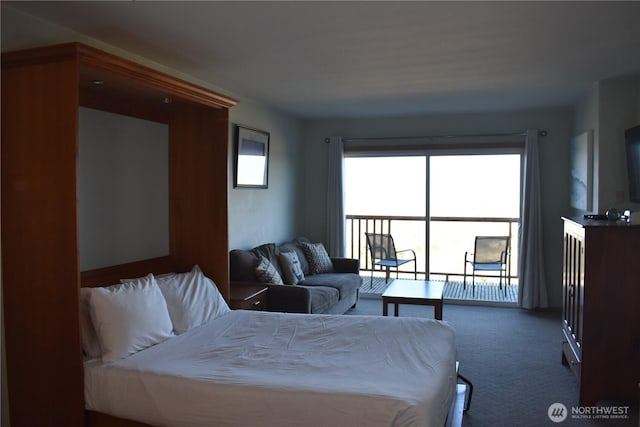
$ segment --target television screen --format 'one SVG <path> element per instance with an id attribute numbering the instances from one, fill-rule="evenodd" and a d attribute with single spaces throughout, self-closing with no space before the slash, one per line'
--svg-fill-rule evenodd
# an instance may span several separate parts
<path id="1" fill-rule="evenodd" d="M 625 138 L 629 187 L 630 201 L 636 203 L 640 203 L 640 125 L 638 125 L 625 131 Z"/>

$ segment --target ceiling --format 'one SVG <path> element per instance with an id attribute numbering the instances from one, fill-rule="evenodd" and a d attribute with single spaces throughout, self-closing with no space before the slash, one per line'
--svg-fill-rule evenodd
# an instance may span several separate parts
<path id="1" fill-rule="evenodd" d="M 238 95 L 250 98 L 299 117 L 379 116 L 512 110 L 575 104 L 596 81 L 640 71 L 640 2 L 493 2 L 373 1 L 219 2 L 210 1 L 188 2 L 4 2 L 15 8 L 180 71 Z"/>

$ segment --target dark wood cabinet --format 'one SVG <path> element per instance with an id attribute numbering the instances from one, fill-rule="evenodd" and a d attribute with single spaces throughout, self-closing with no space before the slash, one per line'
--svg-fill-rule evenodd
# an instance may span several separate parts
<path id="1" fill-rule="evenodd" d="M 78 42 L 2 54 L 1 202 L 2 274 L 6 363 L 11 426 L 80 426 L 85 424 L 82 355 L 79 325 L 79 290 L 82 282 L 79 262 L 77 198 L 78 112 L 79 106 L 165 123 L 169 133 L 169 219 L 170 253 L 164 259 L 176 271 L 188 271 L 196 263 L 214 280 L 225 297 L 229 296 L 227 203 L 228 109 L 235 104 L 235 100 Z M 153 259 L 140 266 L 155 264 Z"/>
<path id="2" fill-rule="evenodd" d="M 564 223 L 562 349 L 562 362 L 570 367 L 578 379 L 580 405 L 591 406 L 602 400 L 623 401 L 633 401 L 637 399 L 640 380 L 640 241 L 640 225 L 616 222 L 563 218 Z"/>

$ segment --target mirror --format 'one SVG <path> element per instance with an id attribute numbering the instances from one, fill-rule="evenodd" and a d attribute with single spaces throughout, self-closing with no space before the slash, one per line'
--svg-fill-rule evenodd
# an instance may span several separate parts
<path id="1" fill-rule="evenodd" d="M 234 187 L 264 188 L 268 188 L 269 133 L 247 127 L 236 125 L 235 136 L 235 174 Z"/>

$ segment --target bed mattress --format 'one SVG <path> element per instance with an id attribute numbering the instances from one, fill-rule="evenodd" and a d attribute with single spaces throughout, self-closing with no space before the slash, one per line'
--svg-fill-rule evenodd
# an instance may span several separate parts
<path id="1" fill-rule="evenodd" d="M 456 378 L 455 366 L 456 352 L 454 331 L 446 322 L 425 319 L 361 316 L 290 314 L 235 310 L 182 334 L 116 362 L 104 364 L 98 359 L 85 361 L 85 402 L 88 409 L 157 426 L 184 427 L 223 426 L 395 426 L 443 426 L 454 395 Z"/>

